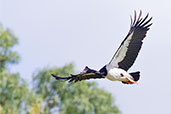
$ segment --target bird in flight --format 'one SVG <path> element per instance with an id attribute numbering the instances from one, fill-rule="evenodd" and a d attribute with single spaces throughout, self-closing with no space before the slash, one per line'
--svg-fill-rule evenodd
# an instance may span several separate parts
<path id="1" fill-rule="evenodd" d="M 125 84 L 136 84 L 140 77 L 140 73 L 139 71 L 130 73 L 127 72 L 130 67 L 132 66 L 136 59 L 143 43 L 142 41 L 146 36 L 146 34 L 152 24 L 152 23 L 149 22 L 152 20 L 152 17 L 148 19 L 149 15 L 148 13 L 144 18 L 140 17 L 142 16 L 142 12 L 141 10 L 137 18 L 136 11 L 134 13 L 134 18 L 133 20 L 131 16 L 131 22 L 130 29 L 127 35 L 120 45 L 116 52 L 115 53 L 110 62 L 103 67 L 98 71 L 90 68 L 86 66 L 82 72 L 76 75 L 72 75 L 72 74 L 68 77 L 61 77 L 54 75 L 56 74 L 50 74 L 57 80 L 65 80 L 71 82 L 76 82 L 84 80 L 106 78 L 112 81 L 120 81 Z"/>

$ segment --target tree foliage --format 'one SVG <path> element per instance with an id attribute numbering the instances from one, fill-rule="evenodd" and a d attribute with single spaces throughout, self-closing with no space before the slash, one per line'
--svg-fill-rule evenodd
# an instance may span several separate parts
<path id="1" fill-rule="evenodd" d="M 57 81 L 49 75 L 52 73 L 57 75 L 64 76 L 70 75 L 70 73 L 74 73 L 74 68 L 72 64 L 66 65 L 60 68 L 45 68 L 33 74 L 33 84 L 32 82 L 33 89 L 29 88 L 24 79 L 20 77 L 19 73 L 10 73 L 7 66 L 18 62 L 19 58 L 18 54 L 12 49 L 18 42 L 16 37 L 8 29 L 4 29 L 1 25 L 0 28 L 0 114 L 55 114 L 58 112 L 61 114 L 118 114 L 120 113 L 118 109 L 114 103 L 114 99 L 112 98 L 111 94 L 99 88 L 95 82 L 84 81 L 76 83 L 70 83 L 63 81 Z"/>
<path id="2" fill-rule="evenodd" d="M 51 78 L 50 73 L 56 74 L 57 75 L 64 76 L 68 75 L 74 71 L 73 66 L 74 65 L 71 64 L 67 65 L 62 68 L 44 69 L 34 75 L 34 82 L 36 93 L 42 96 L 46 105 L 45 106 L 46 112 L 51 112 L 51 109 L 57 107 L 58 111 L 59 109 L 60 114 L 119 114 L 119 110 L 118 109 L 114 103 L 114 101 L 110 93 L 98 88 L 96 83 L 92 82 L 88 82 L 84 81 L 76 83 L 69 83 L 62 81 L 56 81 L 52 76 Z"/>
<path id="3" fill-rule="evenodd" d="M 21 79 L 18 74 L 10 74 L 5 72 L 1 72 L 0 75 L 0 106 L 2 110 L 1 109 L 2 114 L 18 114 L 22 112 L 29 112 L 29 110 L 34 102 L 35 103 L 42 101 L 30 90 L 29 90 L 24 80 Z"/>
<path id="4" fill-rule="evenodd" d="M 18 41 L 16 37 L 11 33 L 9 29 L 6 29 L 6 30 L 2 28 L 4 27 L 0 26 L 0 71 L 4 70 L 5 69 L 7 64 L 11 64 L 16 63 L 18 62 L 19 58 L 18 54 L 12 50 L 12 47 L 18 43 Z"/>
<path id="5" fill-rule="evenodd" d="M 10 65 L 18 62 L 19 57 L 17 53 L 12 50 L 12 48 L 16 43 L 17 45 L 17 40 L 15 36 L 8 30 L 4 30 L 2 26 L 0 26 L 0 114 L 16 114 L 29 112 L 29 110 L 34 102 L 39 102 L 40 99 L 30 90 L 28 88 L 25 82 L 20 76 L 18 73 L 13 74 L 9 72 L 8 73 L 7 65 Z"/>

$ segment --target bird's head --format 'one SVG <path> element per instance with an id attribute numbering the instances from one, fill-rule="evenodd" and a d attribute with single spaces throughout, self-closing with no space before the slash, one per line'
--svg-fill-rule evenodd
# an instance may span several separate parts
<path id="1" fill-rule="evenodd" d="M 89 69 L 87 66 L 86 66 L 81 73 L 87 73 Z"/>
<path id="2" fill-rule="evenodd" d="M 96 73 L 98 71 L 88 68 L 90 67 L 86 66 L 81 73 Z"/>

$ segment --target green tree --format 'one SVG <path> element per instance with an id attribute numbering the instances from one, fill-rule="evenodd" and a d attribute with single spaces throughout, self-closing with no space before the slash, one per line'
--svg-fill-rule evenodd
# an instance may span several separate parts
<path id="1" fill-rule="evenodd" d="M 13 46 L 17 44 L 18 42 L 17 38 L 11 33 L 9 29 L 6 29 L 6 30 L 2 28 L 4 27 L 0 26 L 0 71 L 4 70 L 6 69 L 6 65 L 9 64 L 17 63 L 19 59 L 19 57 L 17 53 L 12 50 Z"/>
<path id="2" fill-rule="evenodd" d="M 41 101 L 41 99 L 40 99 L 30 90 L 28 88 L 24 80 L 22 79 L 21 78 L 18 73 L 13 74 L 9 72 L 7 66 L 18 62 L 19 58 L 18 54 L 12 50 L 12 47 L 16 45 L 18 43 L 16 37 L 7 29 L 6 31 L 1 25 L 0 27 L 0 114 L 14 114 L 25 113 L 29 112 L 32 108 L 33 104 L 42 102 Z"/>
<path id="3" fill-rule="evenodd" d="M 98 88 L 96 83 L 92 82 L 84 81 L 76 83 L 68 83 L 64 81 L 57 81 L 49 75 L 52 73 L 62 76 L 66 76 L 70 74 L 70 73 L 74 73 L 74 68 L 72 64 L 67 65 L 61 68 L 46 68 L 39 71 L 33 75 L 33 89 L 29 89 L 28 85 L 26 84 L 25 80 L 20 77 L 19 73 L 10 73 L 9 66 L 15 63 L 18 63 L 19 57 L 17 53 L 12 49 L 18 42 L 16 37 L 8 29 L 4 29 L 1 25 L 0 27 L 0 114 L 55 114 L 57 111 L 61 114 L 118 114 L 120 113 L 118 109 L 114 103 L 114 101 L 110 93 Z"/>
<path id="4" fill-rule="evenodd" d="M 114 103 L 114 101 L 110 93 L 98 88 L 96 83 L 92 82 L 84 81 L 76 83 L 69 83 L 62 81 L 57 81 L 52 77 L 49 75 L 52 73 L 62 76 L 66 76 L 74 72 L 73 66 L 74 65 L 71 64 L 67 65 L 62 68 L 54 68 L 48 69 L 46 68 L 34 74 L 33 81 L 34 79 L 34 87 L 37 94 L 41 95 L 44 100 L 45 107 L 44 108 L 44 112 L 49 113 L 53 113 L 56 111 L 61 113 L 59 114 L 120 114 L 119 110 Z"/>

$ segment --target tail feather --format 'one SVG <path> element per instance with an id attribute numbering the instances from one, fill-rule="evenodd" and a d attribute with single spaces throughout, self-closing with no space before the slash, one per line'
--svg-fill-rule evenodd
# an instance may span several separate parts
<path id="1" fill-rule="evenodd" d="M 140 77 L 140 72 L 138 70 L 137 72 L 133 72 L 129 74 L 133 77 L 134 81 L 138 81 Z"/>

